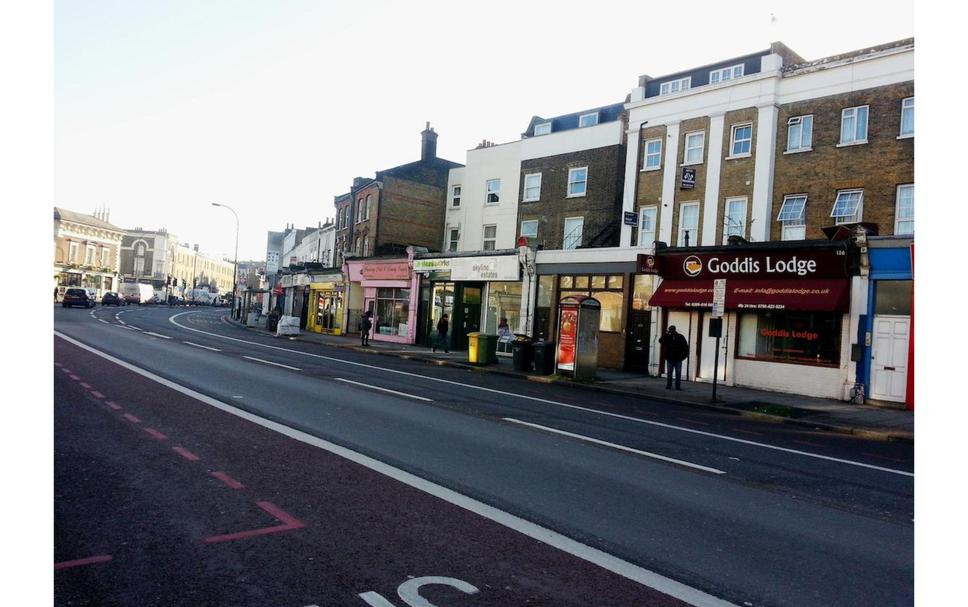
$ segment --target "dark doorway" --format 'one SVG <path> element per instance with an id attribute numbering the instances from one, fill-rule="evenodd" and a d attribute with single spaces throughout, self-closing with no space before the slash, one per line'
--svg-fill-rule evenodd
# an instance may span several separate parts
<path id="1" fill-rule="evenodd" d="M 632 310 L 629 315 L 626 363 L 626 370 L 648 375 L 650 333 L 651 315 L 649 310 Z"/>

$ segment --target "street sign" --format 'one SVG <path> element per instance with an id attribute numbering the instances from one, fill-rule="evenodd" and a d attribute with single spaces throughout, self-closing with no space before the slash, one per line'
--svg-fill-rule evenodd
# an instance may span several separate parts
<path id="1" fill-rule="evenodd" d="M 712 318 L 720 318 L 722 317 L 725 305 L 726 279 L 715 279 L 713 282 L 713 297 Z"/>
<path id="2" fill-rule="evenodd" d="M 638 214 L 634 212 L 625 211 L 623 214 L 623 221 L 624 225 L 633 226 L 638 226 Z"/>

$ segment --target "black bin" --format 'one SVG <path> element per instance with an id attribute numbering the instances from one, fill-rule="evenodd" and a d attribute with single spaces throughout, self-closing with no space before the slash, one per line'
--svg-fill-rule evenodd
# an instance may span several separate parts
<path id="1" fill-rule="evenodd" d="M 531 371 L 533 359 L 533 347 L 531 341 L 526 338 L 519 338 L 512 342 L 511 347 L 512 351 L 513 367 L 515 371 L 527 372 Z"/>
<path id="2" fill-rule="evenodd" d="M 534 364 L 535 372 L 540 375 L 549 375 L 554 372 L 555 362 L 555 343 L 552 341 L 538 341 L 533 343 Z"/>

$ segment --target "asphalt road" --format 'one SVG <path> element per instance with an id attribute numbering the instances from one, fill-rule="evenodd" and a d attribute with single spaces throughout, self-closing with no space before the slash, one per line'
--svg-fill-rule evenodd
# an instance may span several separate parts
<path id="1" fill-rule="evenodd" d="M 442 575 L 464 580 L 481 590 L 472 596 L 442 585 L 421 591 L 445 605 L 660 605 L 672 594 L 694 605 L 715 597 L 739 605 L 904 605 L 913 603 L 913 448 L 907 444 L 867 441 L 642 400 L 587 392 L 258 335 L 226 322 L 224 309 L 129 308 L 54 311 L 56 332 L 172 383 L 169 388 L 63 339 L 55 339 L 56 361 L 75 373 L 56 369 L 57 562 L 117 552 L 134 543 L 161 547 L 149 557 L 117 559 L 59 570 L 54 578 L 59 604 L 132 604 L 134 595 L 151 604 L 267 604 L 368 604 L 358 596 L 372 588 L 394 604 L 404 604 L 393 589 L 410 576 Z M 164 538 L 198 538 L 214 529 L 254 529 L 286 521 L 262 507 L 266 501 L 306 526 L 224 544 L 266 546 L 260 566 L 250 561 L 227 564 L 196 546 L 197 555 Z M 121 420 L 120 428 L 138 426 L 105 402 L 124 407 L 115 390 L 145 417 L 154 410 L 152 423 L 185 431 L 184 447 L 214 468 L 193 482 L 179 480 L 188 459 L 168 447 L 167 460 L 139 452 L 165 443 L 143 429 L 130 441 L 104 422 L 89 420 L 95 413 Z M 255 571 L 307 571 L 288 562 L 303 552 L 281 547 L 304 537 L 331 568 L 314 583 L 298 583 L 278 572 L 290 594 Z M 432 484 L 431 490 L 403 484 L 297 438 L 327 441 Z M 230 478 L 257 478 L 265 499 L 246 497 L 210 474 L 231 465 Z M 285 436 L 208 405 L 217 402 L 284 426 L 300 436 Z M 554 547 L 513 529 L 512 519 L 539 526 L 570 545 Z M 146 537 L 101 532 L 108 524 L 88 525 L 80 504 L 126 529 L 142 529 Z M 447 490 L 501 513 L 497 519 L 457 507 L 438 494 Z M 189 584 L 167 575 L 92 573 L 128 571 L 193 571 L 210 571 Z M 350 505 L 315 518 L 332 501 L 318 492 L 333 485 Z M 189 589 L 200 598 L 172 602 L 172 589 Z M 229 508 L 208 494 L 214 487 L 233 496 Z M 138 462 L 138 481 L 114 485 Z M 109 505 L 119 493 L 125 505 L 119 512 Z M 171 528 L 171 534 L 155 537 L 146 530 Z M 179 515 L 179 503 L 203 512 Z M 104 457 L 111 465 L 77 466 Z M 366 538 L 355 534 L 377 519 Z M 374 538 L 388 547 L 368 552 Z M 208 404 L 178 390 L 196 391 Z M 147 512 L 154 526 L 136 520 Z M 428 550 L 443 558 L 425 560 Z"/>

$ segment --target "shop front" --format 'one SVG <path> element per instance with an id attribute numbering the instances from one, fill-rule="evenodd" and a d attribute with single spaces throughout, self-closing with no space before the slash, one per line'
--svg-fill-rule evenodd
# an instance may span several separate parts
<path id="1" fill-rule="evenodd" d="M 913 238 L 885 237 L 869 237 L 868 244 L 870 267 L 867 309 L 862 324 L 865 344 L 863 366 L 857 373 L 865 387 L 867 399 L 885 402 L 902 403 L 911 410 L 914 406 L 913 378 L 914 342 L 913 309 L 914 303 L 913 258 Z"/>
<path id="2" fill-rule="evenodd" d="M 352 297 L 354 284 L 359 285 L 360 308 L 344 299 L 340 303 L 345 311 L 342 327 L 348 327 L 347 322 L 359 322 L 359 317 L 367 311 L 373 314 L 371 336 L 374 341 L 381 341 L 410 344 L 415 342 L 416 298 L 419 287 L 419 276 L 411 272 L 410 263 L 407 258 L 348 260 L 344 263 L 345 272 L 349 279 Z M 358 313 L 351 314 L 351 305 Z"/>
<path id="3" fill-rule="evenodd" d="M 847 242 L 819 242 L 812 246 L 799 242 L 795 248 L 781 243 L 696 249 L 667 249 L 654 255 L 655 267 L 662 280 L 649 302 L 653 308 L 661 308 L 661 333 L 672 324 L 690 343 L 690 354 L 682 373 L 692 381 L 711 381 L 716 369 L 721 383 L 841 400 L 854 384 L 851 343 L 854 339 L 850 314 L 852 276 L 857 274 L 856 250 Z M 709 336 L 715 281 L 725 280 L 722 338 L 717 352 L 715 338 Z M 652 353 L 657 368 L 661 368 L 663 352 Z"/>
<path id="4" fill-rule="evenodd" d="M 653 275 L 638 275 L 638 253 L 632 249 L 600 248 L 602 249 L 538 251 L 536 255 L 537 284 L 533 312 L 533 337 L 537 340 L 557 340 L 558 303 L 565 297 L 582 296 L 595 298 L 600 304 L 598 367 L 629 370 L 648 374 L 654 321 L 648 302 L 653 290 Z"/>
<path id="5" fill-rule="evenodd" d="M 448 315 L 450 330 L 449 336 L 451 349 L 462 350 L 467 348 L 467 334 L 473 332 L 497 334 L 505 324 L 512 333 L 522 332 L 522 289 L 520 265 L 517 250 L 488 255 L 472 254 L 442 256 L 438 254 L 423 254 L 413 258 L 414 271 L 423 277 L 420 293 L 419 334 L 417 344 L 431 346 L 438 321 L 444 314 Z"/>
<path id="6" fill-rule="evenodd" d="M 315 281 L 309 284 L 309 312 L 307 322 L 307 330 L 319 333 L 334 335 L 343 335 L 343 323 L 344 303 L 346 287 L 342 279 L 342 274 L 336 273 L 331 275 L 313 276 Z"/>

